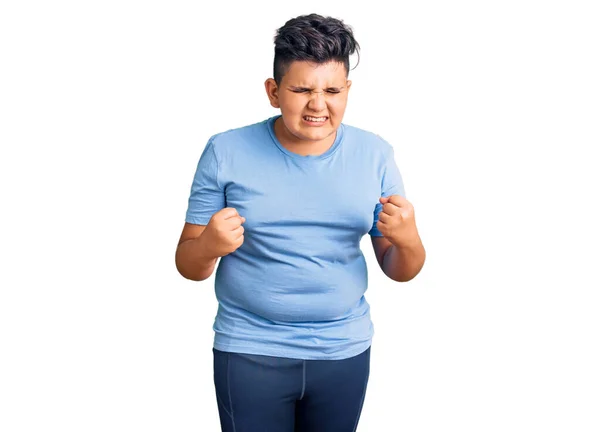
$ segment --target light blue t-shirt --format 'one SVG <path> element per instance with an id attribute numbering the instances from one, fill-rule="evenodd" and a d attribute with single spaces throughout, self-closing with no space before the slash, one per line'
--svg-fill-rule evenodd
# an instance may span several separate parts
<path id="1" fill-rule="evenodd" d="M 358 355 L 370 346 L 373 334 L 369 305 L 364 296 L 367 286 L 367 265 L 359 244 L 365 234 L 381 236 L 375 225 L 381 210 L 380 197 L 396 194 L 405 196 L 402 178 L 395 162 L 393 147 L 376 134 L 341 123 L 337 131 L 335 142 L 324 154 L 303 156 L 285 149 L 275 136 L 273 126 L 278 115 L 261 122 L 214 135 L 210 138 L 201 155 L 192 185 L 186 217 L 187 223 L 206 225 L 214 213 L 226 207 L 233 207 L 246 219 L 243 246 L 220 259 L 215 276 L 215 292 L 219 305 L 213 328 L 215 333 L 214 348 L 224 351 L 304 359 L 342 359 Z"/>

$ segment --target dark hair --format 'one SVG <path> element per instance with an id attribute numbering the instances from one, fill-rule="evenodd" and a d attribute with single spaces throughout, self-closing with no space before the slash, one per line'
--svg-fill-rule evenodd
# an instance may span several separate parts
<path id="1" fill-rule="evenodd" d="M 349 71 L 349 56 L 359 51 L 359 45 L 355 39 L 351 28 L 338 19 L 330 17 L 326 17 L 316 14 L 298 16 L 288 21 L 282 27 L 278 29 L 274 40 L 275 44 L 275 51 L 273 71 L 275 81 L 279 85 L 283 76 L 293 61 L 310 61 L 320 64 L 332 61 L 338 61 L 344 64 L 347 75 Z"/>

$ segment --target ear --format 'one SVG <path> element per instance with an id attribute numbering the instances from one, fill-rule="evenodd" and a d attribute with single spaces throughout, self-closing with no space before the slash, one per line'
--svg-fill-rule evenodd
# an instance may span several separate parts
<path id="1" fill-rule="evenodd" d="M 346 86 L 348 91 L 349 91 L 352 84 L 352 81 L 351 80 L 347 80 Z"/>
<path id="2" fill-rule="evenodd" d="M 266 92 L 270 103 L 272 107 L 276 108 L 280 108 L 279 100 L 278 95 L 278 87 L 276 82 L 273 78 L 269 78 L 264 82 Z"/>

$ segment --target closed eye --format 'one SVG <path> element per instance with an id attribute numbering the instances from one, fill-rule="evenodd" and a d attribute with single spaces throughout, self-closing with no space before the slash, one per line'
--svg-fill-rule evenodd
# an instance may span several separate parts
<path id="1" fill-rule="evenodd" d="M 295 93 L 305 93 L 310 92 L 313 90 L 306 88 L 292 88 L 291 91 L 293 91 Z M 324 91 L 330 94 L 336 94 L 340 93 L 341 89 L 337 88 L 329 88 Z"/>

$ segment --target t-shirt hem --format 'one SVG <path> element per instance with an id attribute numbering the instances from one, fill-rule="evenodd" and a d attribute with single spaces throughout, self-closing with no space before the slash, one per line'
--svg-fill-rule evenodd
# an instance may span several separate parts
<path id="1" fill-rule="evenodd" d="M 215 341 L 212 347 L 220 351 L 244 354 L 272 356 L 304 360 L 341 360 L 353 357 L 362 353 L 368 349 L 372 343 L 372 338 L 364 342 L 355 345 L 352 349 L 346 350 L 338 354 L 324 354 L 317 355 L 305 353 L 311 349 L 297 350 L 296 353 L 292 350 L 281 350 L 269 345 L 258 346 L 254 346 L 230 344 L 223 344 Z M 315 349 L 320 348 L 316 345 Z"/>
<path id="2" fill-rule="evenodd" d="M 201 225 L 208 225 L 209 220 L 210 222 L 210 217 L 206 218 L 199 217 L 201 218 L 187 216 L 185 219 L 185 222 L 192 224 Z"/>

